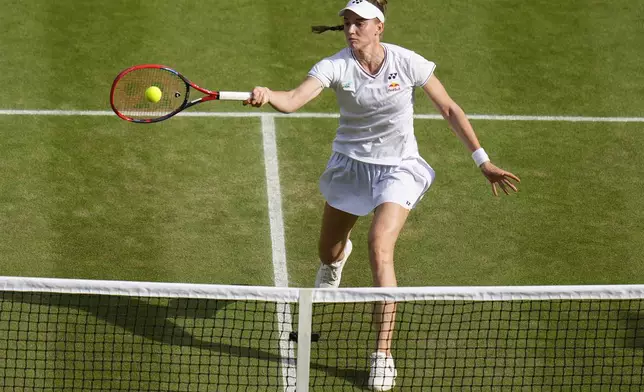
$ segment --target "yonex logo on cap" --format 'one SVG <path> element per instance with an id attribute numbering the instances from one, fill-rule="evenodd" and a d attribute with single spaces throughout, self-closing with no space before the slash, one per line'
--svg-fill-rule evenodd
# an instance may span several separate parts
<path id="1" fill-rule="evenodd" d="M 367 19 L 372 19 L 377 18 L 382 22 L 386 21 L 384 15 L 381 9 L 369 1 L 361 0 L 352 0 L 347 3 L 346 7 L 339 12 L 339 16 L 344 16 L 344 12 L 348 10 L 352 11 L 362 18 Z"/>

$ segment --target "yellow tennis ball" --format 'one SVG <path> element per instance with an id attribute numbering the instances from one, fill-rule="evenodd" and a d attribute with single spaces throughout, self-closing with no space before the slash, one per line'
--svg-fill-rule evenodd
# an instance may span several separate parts
<path id="1" fill-rule="evenodd" d="M 159 102 L 162 96 L 162 92 L 159 88 L 155 86 L 150 86 L 152 87 L 147 88 L 145 92 L 145 96 L 148 101 L 154 103 L 155 103 Z"/>

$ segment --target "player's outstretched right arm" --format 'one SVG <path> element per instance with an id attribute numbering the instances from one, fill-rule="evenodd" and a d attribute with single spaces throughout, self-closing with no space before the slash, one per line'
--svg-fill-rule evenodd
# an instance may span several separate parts
<path id="1" fill-rule="evenodd" d="M 249 104 L 255 107 L 261 107 L 268 103 L 276 110 L 283 113 L 291 113 L 296 111 L 319 95 L 323 89 L 323 86 L 318 79 L 309 76 L 296 88 L 289 91 L 274 91 L 264 87 L 257 87 L 253 89 L 251 98 L 243 103 Z"/>

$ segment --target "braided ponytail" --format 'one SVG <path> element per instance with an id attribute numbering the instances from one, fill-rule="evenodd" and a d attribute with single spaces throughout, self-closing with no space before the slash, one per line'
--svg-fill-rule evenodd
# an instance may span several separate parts
<path id="1" fill-rule="evenodd" d="M 344 25 L 340 25 L 332 26 L 320 25 L 322 26 L 312 26 L 312 32 L 318 34 L 323 33 L 327 31 L 344 31 Z M 387 7 L 387 0 L 366 0 L 378 8 L 385 14 Z"/>
<path id="2" fill-rule="evenodd" d="M 312 26 L 312 32 L 318 34 L 320 34 L 326 31 L 341 31 L 344 29 L 344 25 L 338 25 L 336 26 Z"/>

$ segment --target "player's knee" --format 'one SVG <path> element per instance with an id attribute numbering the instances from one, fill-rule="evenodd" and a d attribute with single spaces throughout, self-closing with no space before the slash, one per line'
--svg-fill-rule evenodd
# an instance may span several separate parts
<path id="1" fill-rule="evenodd" d="M 369 248 L 369 252 L 371 263 L 375 266 L 389 264 L 393 264 L 394 248 L 395 243 L 388 239 L 383 236 L 374 235 L 370 235 L 368 243 Z"/>

